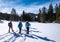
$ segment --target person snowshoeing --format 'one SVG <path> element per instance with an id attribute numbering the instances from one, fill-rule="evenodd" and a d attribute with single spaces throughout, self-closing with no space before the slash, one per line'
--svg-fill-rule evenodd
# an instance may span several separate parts
<path id="1" fill-rule="evenodd" d="M 26 33 L 29 34 L 29 29 L 31 24 L 27 21 L 26 21 L 25 25 L 27 30 Z"/>
<path id="2" fill-rule="evenodd" d="M 11 20 L 8 24 L 9 28 L 8 33 L 10 33 L 10 28 L 14 33 L 14 31 L 12 27 L 12 22 Z"/>
<path id="3" fill-rule="evenodd" d="M 21 20 L 18 25 L 19 31 L 20 35 L 21 33 L 22 25 L 23 27 Z"/>

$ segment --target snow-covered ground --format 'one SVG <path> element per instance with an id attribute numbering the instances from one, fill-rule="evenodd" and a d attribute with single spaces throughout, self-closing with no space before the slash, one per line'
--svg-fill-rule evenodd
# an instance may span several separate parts
<path id="1" fill-rule="evenodd" d="M 56 23 L 42 23 L 34 22 L 30 22 L 31 25 L 30 30 L 30 34 L 28 36 L 26 33 L 25 22 L 23 22 L 22 35 L 21 35 L 17 32 L 19 31 L 18 27 L 17 27 L 19 22 L 13 22 L 13 28 L 15 32 L 10 31 L 12 32 L 10 33 L 8 33 L 8 22 L 10 21 L 4 21 L 6 20 L 2 21 L 2 24 L 0 21 L 0 42 L 60 42 L 60 24 Z"/>

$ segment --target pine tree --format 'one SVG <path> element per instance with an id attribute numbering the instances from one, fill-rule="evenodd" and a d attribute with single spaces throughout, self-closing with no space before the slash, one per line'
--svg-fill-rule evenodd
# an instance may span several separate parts
<path id="1" fill-rule="evenodd" d="M 48 15 L 49 13 L 49 20 L 48 21 L 52 22 L 52 19 L 53 15 L 52 17 L 53 13 L 53 7 L 51 3 L 49 6 Z"/>
<path id="2" fill-rule="evenodd" d="M 25 12 L 24 9 L 21 17 L 21 20 L 24 21 L 25 16 Z"/>
<path id="3" fill-rule="evenodd" d="M 12 14 L 16 15 L 16 9 L 12 8 L 11 13 Z"/>
<path id="4" fill-rule="evenodd" d="M 14 15 L 18 15 L 16 14 L 16 10 L 13 8 L 12 8 L 10 16 L 10 20 L 14 20 Z"/>
<path id="5" fill-rule="evenodd" d="M 60 22 L 60 2 L 59 4 L 59 10 L 58 19 L 59 24 Z"/>
<path id="6" fill-rule="evenodd" d="M 46 12 L 46 8 L 44 7 L 43 6 L 42 11 L 40 15 L 40 20 L 41 22 L 45 22 L 45 18 L 47 18 L 45 16 Z"/>
<path id="7" fill-rule="evenodd" d="M 56 22 L 59 22 L 60 24 L 60 2 L 58 7 L 56 3 Z"/>
<path id="8" fill-rule="evenodd" d="M 39 9 L 38 20 L 38 22 L 41 22 L 40 18 L 41 10 L 42 9 Z"/>
<path id="9" fill-rule="evenodd" d="M 57 3 L 55 9 L 56 7 L 56 23 L 58 20 L 58 6 Z"/>
<path id="10" fill-rule="evenodd" d="M 46 12 L 46 8 L 44 6 L 42 9 L 43 13 L 42 11 L 43 22 L 45 22 L 46 18 L 45 16 Z"/>

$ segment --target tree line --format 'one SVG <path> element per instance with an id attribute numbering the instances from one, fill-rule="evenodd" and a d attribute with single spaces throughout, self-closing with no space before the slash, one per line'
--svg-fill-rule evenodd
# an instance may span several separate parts
<path id="1" fill-rule="evenodd" d="M 57 3 L 54 9 L 56 10 L 53 10 L 53 6 L 54 5 L 50 4 L 47 12 L 46 11 L 46 7 L 43 7 L 42 10 L 39 9 L 38 21 L 41 22 L 51 22 L 49 23 L 54 22 L 60 22 L 60 4 L 58 5 Z"/>
<path id="2" fill-rule="evenodd" d="M 5 13 L 1 13 L 0 11 L 0 20 L 6 20 L 19 21 L 19 20 L 24 21 L 28 21 L 26 20 L 30 21 L 34 21 L 43 22 L 43 23 L 48 22 L 53 23 L 51 22 L 56 22 L 60 23 L 60 2 L 58 5 L 57 3 L 54 9 L 52 4 L 50 4 L 48 9 L 45 7 L 44 7 L 41 9 L 39 9 L 39 13 L 37 14 L 31 13 L 27 13 L 24 11 L 23 11 L 21 16 L 19 16 L 16 14 L 16 10 L 14 9 L 13 8 L 11 14 Z"/>

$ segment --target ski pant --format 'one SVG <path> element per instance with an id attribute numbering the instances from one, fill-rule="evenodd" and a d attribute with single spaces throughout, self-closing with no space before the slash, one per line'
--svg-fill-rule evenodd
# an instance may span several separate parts
<path id="1" fill-rule="evenodd" d="M 19 28 L 19 33 L 21 33 L 21 28 Z"/>
<path id="2" fill-rule="evenodd" d="M 10 32 L 10 27 L 13 32 L 14 32 L 13 28 L 11 27 L 10 26 L 8 32 Z"/>
<path id="3" fill-rule="evenodd" d="M 27 32 L 25 33 L 29 34 L 29 27 L 27 27 Z"/>

